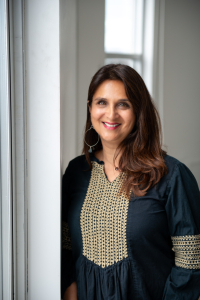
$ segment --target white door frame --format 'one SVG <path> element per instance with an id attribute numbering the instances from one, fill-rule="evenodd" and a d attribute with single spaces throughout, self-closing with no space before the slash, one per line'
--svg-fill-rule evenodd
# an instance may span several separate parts
<path id="1" fill-rule="evenodd" d="M 0 199 L 0 267 L 0 295 L 1 299 L 11 299 L 12 295 L 12 287 L 13 283 L 12 278 L 12 210 L 12 168 L 11 145 L 11 118 L 10 95 L 10 66 L 9 43 L 9 9 L 7 0 L 0 0 L 0 34 L 1 38 L 0 49 L 0 143 L 1 147 L 0 158 L 0 186 L 1 190 Z"/>
<path id="2" fill-rule="evenodd" d="M 27 246 L 28 240 L 27 233 L 28 219 L 27 184 L 27 175 L 26 132 L 27 128 L 26 123 L 26 98 L 25 57 L 24 9 L 24 0 L 9 0 L 10 22 L 10 41 L 11 49 L 10 53 L 11 59 L 11 96 L 12 118 L 12 163 L 13 187 L 13 282 L 13 299 L 28 300 L 28 271 Z"/>

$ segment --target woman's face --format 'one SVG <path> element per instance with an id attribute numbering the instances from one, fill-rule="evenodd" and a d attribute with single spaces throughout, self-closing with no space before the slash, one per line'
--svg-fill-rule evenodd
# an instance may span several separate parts
<path id="1" fill-rule="evenodd" d="M 116 80 L 106 80 L 99 86 L 94 94 L 91 105 L 89 108 L 91 116 L 91 121 L 95 130 L 100 136 L 103 145 L 109 143 L 116 147 L 123 141 L 132 130 L 134 126 L 135 122 L 135 116 L 131 102 L 128 99 L 125 90 L 123 82 Z"/>

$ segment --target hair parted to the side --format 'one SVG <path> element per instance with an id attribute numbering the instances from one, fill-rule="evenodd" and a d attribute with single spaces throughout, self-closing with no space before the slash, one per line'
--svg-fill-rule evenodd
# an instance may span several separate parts
<path id="1" fill-rule="evenodd" d="M 136 119 L 135 125 L 132 131 L 122 142 L 116 150 L 114 161 L 118 155 L 120 155 L 119 164 L 120 170 L 126 174 L 120 193 L 124 192 L 129 198 L 131 189 L 135 196 L 141 196 L 145 195 L 148 189 L 156 185 L 167 172 L 167 168 L 164 161 L 164 157 L 167 153 L 161 148 L 162 144 L 161 122 L 156 108 L 152 101 L 151 97 L 143 80 L 139 74 L 132 68 L 126 65 L 118 64 L 108 64 L 99 69 L 93 77 L 90 84 L 88 92 L 88 98 L 89 106 L 92 104 L 93 95 L 101 83 L 107 80 L 119 80 L 123 82 L 126 94 L 132 104 Z M 86 136 L 86 131 L 91 127 L 91 119 L 89 109 L 87 106 L 87 116 L 84 139 L 87 139 L 87 143 L 91 145 L 95 144 L 97 140 L 97 133 L 93 130 L 89 130 Z M 90 167 L 92 167 L 89 154 L 88 152 L 89 148 L 84 142 L 83 150 Z M 102 144 L 100 140 L 99 142 L 95 147 L 95 151 L 102 149 Z"/>

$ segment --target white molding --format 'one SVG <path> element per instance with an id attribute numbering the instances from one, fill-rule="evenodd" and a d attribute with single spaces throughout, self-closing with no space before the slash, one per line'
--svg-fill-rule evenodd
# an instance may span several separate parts
<path id="1" fill-rule="evenodd" d="M 155 34 L 154 41 L 154 62 L 153 83 L 153 96 L 157 105 L 162 125 L 162 128 L 164 128 L 164 120 L 163 116 L 164 114 L 163 110 L 164 94 L 164 46 L 165 22 L 165 0 L 155 0 L 155 25 L 154 30 Z M 163 131 L 163 142 L 164 140 L 164 129 Z"/>
<path id="2" fill-rule="evenodd" d="M 0 53 L 0 143 L 1 147 L 0 156 L 0 175 L 1 195 L 0 193 L 1 200 L 0 204 L 1 208 L 0 223 L 0 265 L 1 269 L 0 274 L 0 298 L 11 300 L 13 290 L 12 288 L 13 284 L 12 279 L 12 171 L 11 148 L 11 119 L 10 96 L 10 68 L 9 45 L 9 21 L 8 0 L 0 0 L 0 34 L 1 38 Z"/>
<path id="3" fill-rule="evenodd" d="M 26 55 L 25 59 L 26 63 L 26 90 L 27 124 L 27 173 L 26 177 L 27 187 L 28 215 L 28 300 L 45 299 L 60 299 L 60 227 L 61 195 L 60 191 L 61 183 L 61 177 L 60 116 L 61 114 L 60 107 L 60 29 L 59 0 L 27 0 L 25 3 L 25 35 Z"/>
<path id="4" fill-rule="evenodd" d="M 143 32 L 144 30 L 143 39 L 143 78 L 148 89 L 151 95 L 153 94 L 153 68 L 154 48 L 154 26 L 155 6 L 155 1 L 157 0 L 145 0 L 144 3 L 144 27 Z"/>
<path id="5" fill-rule="evenodd" d="M 26 177 L 26 110 L 25 87 L 25 58 L 24 35 L 24 4 L 23 0 L 10 0 L 12 18 L 12 50 L 11 52 L 13 57 L 11 65 L 11 80 L 13 88 L 11 90 L 12 120 L 12 146 L 13 174 L 13 256 L 14 278 L 14 299 L 27 300 L 27 272 L 28 268 L 27 263 L 27 203 L 26 188 L 27 184 Z"/>

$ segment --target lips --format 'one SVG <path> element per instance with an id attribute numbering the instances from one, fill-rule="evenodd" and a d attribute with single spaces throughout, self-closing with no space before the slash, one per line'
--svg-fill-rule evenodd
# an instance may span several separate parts
<path id="1" fill-rule="evenodd" d="M 122 124 L 118 123 L 114 123 L 106 122 L 102 122 L 105 128 L 110 129 L 108 130 L 113 130 L 117 128 Z"/>

